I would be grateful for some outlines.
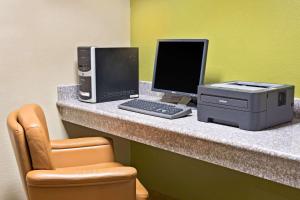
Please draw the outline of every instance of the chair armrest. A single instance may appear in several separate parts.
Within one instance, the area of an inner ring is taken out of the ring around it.
[[[52,149],[63,149],[74,148],[87,147],[96,146],[107,145],[111,145],[111,143],[108,139],[101,137],[87,137],[83,138],[66,139],[60,140],[53,140],[51,141],[51,145]]]
[[[113,148],[110,141],[108,139],[100,137],[88,137],[86,138],[79,138],[73,139],[57,140],[51,141],[51,145],[52,149],[51,154],[52,161],[55,168],[71,167],[76,166],[89,165],[96,164],[104,162],[114,162],[114,155]]]
[[[41,200],[39,199],[48,200],[59,199],[70,200],[77,199],[100,200],[98,198],[110,200],[136,200],[136,172],[135,168],[129,167],[120,167],[97,169],[89,169],[77,167],[75,169],[69,168],[53,170],[34,170],[28,173],[26,177],[28,192],[31,200]]]
[[[117,182],[131,180],[135,180],[137,172],[135,168],[131,167],[125,167],[121,166],[119,167],[108,168],[96,169],[90,169],[80,168],[76,167],[75,169],[71,167],[72,168],[64,168],[53,170],[33,170],[26,174],[26,181],[28,185],[40,187],[43,186],[55,187],[64,186],[93,185]]]

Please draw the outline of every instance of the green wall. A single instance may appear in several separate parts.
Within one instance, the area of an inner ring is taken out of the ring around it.
[[[155,51],[156,40],[160,38],[208,38],[210,41],[208,51],[208,58],[206,76],[206,82],[238,80],[243,80],[294,84],[300,88],[300,0],[254,0],[250,1],[232,0],[131,0],[131,37],[132,45],[140,48],[140,78],[143,80],[152,80],[152,74]],[[296,95],[300,97],[300,89],[297,89]]]
[[[132,143],[132,151],[131,153],[132,165],[137,168],[139,177],[143,184],[149,189],[154,190],[167,195],[176,199],[185,200],[300,200],[300,190],[279,184],[249,175],[222,167],[211,164],[169,152],[137,143]],[[157,200],[161,199],[153,199]]]
[[[152,74],[156,40],[160,38],[206,38],[210,39],[206,76],[206,82],[213,82],[235,80],[242,80],[293,84],[300,88],[300,0],[255,0],[249,1],[233,0],[131,0],[131,44],[140,48],[140,80],[152,80]],[[138,169],[140,177],[145,185],[150,189],[184,200],[211,199],[247,200],[268,199],[273,200],[300,199],[300,191],[292,188],[207,163],[136,143],[131,144],[132,164]],[[296,94],[300,98],[300,89],[296,89]]]

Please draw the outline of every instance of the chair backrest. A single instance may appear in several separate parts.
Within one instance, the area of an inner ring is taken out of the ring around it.
[[[32,168],[35,170],[49,170],[54,169],[51,158],[51,147],[49,137],[48,130],[44,113],[40,106],[34,104],[30,104],[24,106],[19,109],[17,118],[19,123],[20,123],[24,130],[31,158],[32,164]]]
[[[17,111],[11,112],[8,117],[7,120],[7,125],[11,142],[13,147],[20,174],[24,189],[25,189],[28,198],[28,194],[26,182],[26,174],[31,170],[32,170],[31,160],[27,143],[23,127],[19,124],[17,120],[18,110]]]
[[[48,130],[45,117],[43,112],[39,105],[33,104],[28,104],[30,105],[25,105],[18,110],[10,113],[7,120],[7,124],[11,141],[15,154],[21,176],[23,184],[27,193],[26,180],[26,174],[31,170],[49,170],[54,169],[51,158],[51,149],[49,137]]]

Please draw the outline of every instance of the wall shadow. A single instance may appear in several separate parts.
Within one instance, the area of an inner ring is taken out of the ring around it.
[[[156,191],[179,200],[195,199],[226,200],[255,200],[259,199],[268,200],[298,200],[300,196],[300,190],[264,179],[216,165],[177,154],[149,146],[134,142],[131,146],[132,148],[132,165],[138,170],[140,179],[147,188],[151,191]]]

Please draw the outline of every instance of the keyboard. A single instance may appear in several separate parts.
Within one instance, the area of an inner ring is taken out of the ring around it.
[[[118,108],[126,110],[140,113],[169,119],[174,119],[182,117],[187,115],[191,113],[191,108],[173,105],[171,104],[152,101],[139,99],[135,99],[126,102],[119,105]]]

